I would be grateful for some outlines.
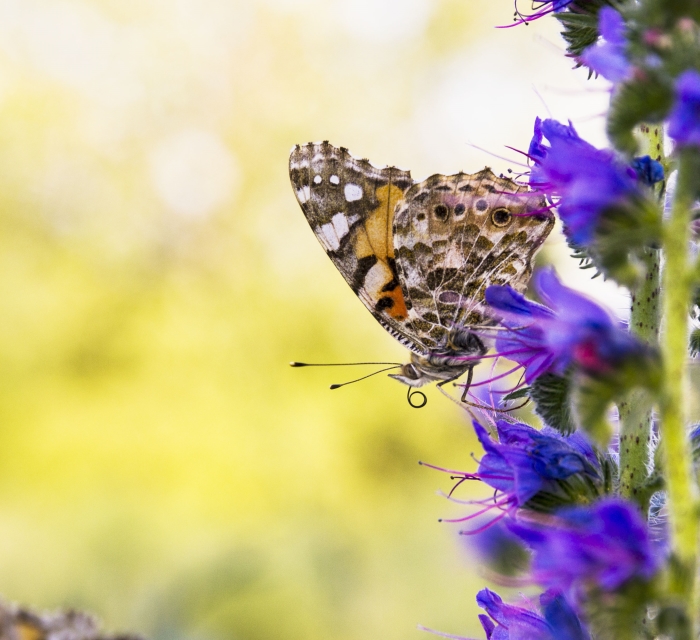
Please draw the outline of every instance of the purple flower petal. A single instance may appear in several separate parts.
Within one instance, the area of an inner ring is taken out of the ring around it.
[[[646,524],[637,507],[619,498],[610,498],[600,501],[591,507],[574,507],[561,510],[558,515],[559,526],[546,526],[534,524],[508,523],[508,527],[535,551],[532,569],[533,578],[544,586],[562,591],[575,600],[587,586],[596,586],[606,591],[613,591],[632,579],[649,580],[658,570],[660,562],[651,543]]]
[[[669,115],[668,135],[680,146],[700,146],[700,73],[692,69],[684,72],[677,79],[675,88],[676,92],[675,102]]]
[[[571,607],[561,594],[549,591],[539,598],[544,616],[533,610],[504,603],[501,597],[489,589],[483,589],[477,595],[477,604],[487,612],[488,616],[481,614],[479,618],[486,633],[487,640],[589,640],[590,636],[584,628]]]
[[[484,427],[474,421],[475,432],[486,453],[481,459],[477,473],[472,476],[506,495],[508,505],[523,506],[540,491],[546,490],[553,494],[559,493],[557,482],[578,474],[589,478],[595,483],[600,481],[600,469],[592,449],[582,434],[571,440],[550,429],[539,431],[528,425],[500,420],[496,424],[499,442],[493,440]]]
[[[530,383],[547,371],[561,376],[572,363],[590,374],[606,373],[618,366],[627,358],[641,352],[645,347],[620,327],[611,314],[582,294],[566,287],[560,282],[552,268],[538,271],[534,279],[535,289],[547,306],[530,301],[509,287],[489,286],[485,294],[486,301],[499,317],[501,326],[505,329],[496,335],[495,348],[498,353],[524,366],[526,383]]]
[[[617,161],[613,153],[607,150],[599,150],[580,138],[572,125],[566,125],[550,119],[542,121],[536,119],[535,132],[530,145],[529,154],[533,164],[529,179],[530,188],[544,193],[550,199],[557,198],[557,209],[568,237],[578,245],[591,243],[600,217],[608,207],[623,206],[641,195],[633,172]],[[549,143],[549,147],[543,144],[544,137]]]

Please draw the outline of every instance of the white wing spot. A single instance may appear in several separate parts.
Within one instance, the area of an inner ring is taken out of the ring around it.
[[[325,223],[320,229],[320,233],[318,234],[325,242],[327,248],[334,251],[338,249],[340,245],[340,241],[336,233],[336,229],[332,223]]]
[[[363,196],[363,192],[362,188],[358,185],[351,183],[345,185],[344,191],[345,199],[349,202],[360,200]]]
[[[316,185],[321,184],[321,183],[323,179],[321,175],[316,175],[313,180]]]
[[[302,203],[306,203],[310,198],[310,186],[305,186],[297,190],[297,196],[298,200]]]
[[[334,185],[338,185],[340,182],[340,178],[336,175],[331,175],[329,179],[330,182]]]
[[[344,213],[338,213],[333,216],[332,221],[333,226],[339,240],[341,240],[349,232],[349,228],[347,218]]]

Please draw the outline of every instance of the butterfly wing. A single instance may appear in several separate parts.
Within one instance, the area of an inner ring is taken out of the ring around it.
[[[293,148],[290,158],[290,178],[298,201],[312,229],[330,258],[353,290],[383,327],[409,349],[421,353],[414,338],[405,326],[408,315],[403,293],[396,271],[393,236],[393,218],[396,205],[413,184],[409,172],[391,167],[377,169],[367,161],[354,159],[345,148],[337,148],[326,142],[318,144],[311,143]]]
[[[506,178],[498,178],[487,168],[475,174],[436,175],[414,186],[407,192],[394,221],[394,238],[397,269],[404,287],[405,302],[409,315],[406,327],[421,337],[422,349],[429,350],[446,345],[452,328],[488,323],[481,310],[485,289],[492,284],[508,284],[521,293],[526,287],[532,272],[534,257],[554,225],[554,220],[546,211],[546,204],[542,197]]]

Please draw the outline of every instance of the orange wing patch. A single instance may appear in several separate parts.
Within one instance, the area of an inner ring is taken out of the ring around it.
[[[400,322],[406,320],[408,313],[403,293],[396,272],[392,231],[393,219],[396,205],[402,198],[405,191],[392,184],[387,184],[376,189],[375,194],[378,204],[367,216],[364,222],[364,228],[358,231],[355,248],[358,258],[374,255],[378,261],[367,273],[362,287],[375,303],[375,310]]]

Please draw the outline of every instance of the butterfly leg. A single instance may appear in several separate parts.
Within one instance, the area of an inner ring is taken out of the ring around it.
[[[468,369],[467,378],[461,400],[462,404],[467,402],[467,395],[473,379],[473,371],[474,367],[473,366]]]
[[[462,403],[466,403],[467,394],[471,385],[473,378],[473,365],[467,371],[467,378],[461,400]],[[457,380],[462,374],[461,373],[451,378],[440,382],[435,386],[441,387],[450,382]]]

